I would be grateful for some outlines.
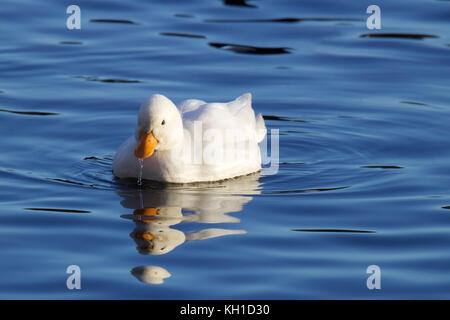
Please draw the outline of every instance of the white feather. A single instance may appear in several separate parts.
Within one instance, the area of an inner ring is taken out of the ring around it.
[[[266,128],[261,114],[255,115],[251,103],[251,94],[247,93],[230,102],[226,103],[207,103],[200,100],[192,99],[183,101],[177,106],[178,112],[176,117],[181,117],[184,133],[177,146],[168,148],[160,147],[151,157],[144,159],[143,179],[180,183],[222,180],[255,172],[261,170],[261,157],[258,143],[262,141],[266,133]],[[134,150],[136,146],[136,137],[130,137],[118,150],[115,157],[113,167],[114,174],[120,178],[131,177],[138,177],[139,171],[138,161],[134,155]],[[144,123],[154,123],[153,118],[164,119],[170,124],[175,123],[171,119],[174,115],[171,105],[170,100],[160,95],[156,95],[145,101],[160,101],[165,104],[163,108],[159,105],[153,106],[143,105],[139,116],[138,125],[145,126]],[[214,162],[206,161],[208,154],[220,155],[221,151],[227,155],[241,152],[244,159],[223,159]],[[160,129],[161,141],[169,141],[174,130],[165,131]],[[194,140],[200,127],[203,135],[200,139]],[[152,119],[145,119],[145,112],[151,115]],[[197,140],[201,140],[200,147]],[[193,157],[200,153],[200,157]]]

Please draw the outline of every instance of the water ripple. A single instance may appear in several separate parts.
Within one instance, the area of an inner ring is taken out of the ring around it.
[[[379,38],[393,38],[408,39],[421,40],[425,38],[437,38],[439,37],[435,35],[423,34],[403,33],[367,33],[369,34],[364,34],[360,35],[360,37]]]
[[[290,48],[284,47],[261,47],[245,45],[234,44],[228,43],[210,42],[209,45],[220,49],[232,51],[237,53],[250,54],[262,55],[271,54],[286,54],[291,53]]]
[[[137,23],[131,20],[121,19],[90,19],[90,22],[99,23],[109,23],[126,24],[137,24]]]
[[[59,115],[59,113],[48,112],[36,111],[21,111],[8,109],[0,108],[0,112],[12,113],[14,114],[29,115],[46,116]]]

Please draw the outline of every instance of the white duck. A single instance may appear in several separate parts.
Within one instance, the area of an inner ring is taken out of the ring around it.
[[[251,94],[247,93],[228,103],[207,103],[203,101],[191,99],[181,102],[177,108],[171,100],[162,95],[156,94],[144,101],[139,110],[135,134],[123,143],[116,153],[113,165],[113,173],[120,178],[136,178],[140,175],[141,165],[139,160],[143,160],[142,177],[144,179],[175,183],[185,183],[207,181],[216,181],[253,173],[261,169],[261,157],[258,143],[262,141],[267,133],[262,114],[255,115],[251,105]]]

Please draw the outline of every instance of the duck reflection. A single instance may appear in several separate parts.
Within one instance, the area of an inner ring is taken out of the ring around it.
[[[162,284],[164,281],[164,279],[170,277],[171,275],[168,271],[161,267],[155,266],[139,266],[141,267],[136,267],[131,270],[132,275],[134,275],[139,281],[150,284]]]
[[[241,234],[246,233],[245,230],[230,230],[213,228],[205,229],[195,232],[186,233],[170,227],[183,222],[200,221],[204,223],[238,222],[239,219],[223,215],[223,220],[207,218],[205,219],[197,214],[191,214],[183,215],[181,208],[175,207],[161,207],[157,208],[153,208],[135,209],[132,216],[123,216],[131,218],[136,222],[136,226],[134,230],[130,235],[136,242],[138,252],[142,254],[149,254],[156,255],[165,254],[171,251],[178,246],[187,241],[200,240],[233,234]]]
[[[130,213],[124,215],[120,217],[134,221],[135,227],[129,236],[135,241],[137,250],[140,254],[153,255],[161,255],[169,253],[185,242],[209,239],[229,235],[243,234],[247,232],[241,229],[203,228],[193,232],[185,232],[174,227],[183,223],[195,223],[201,226],[205,224],[239,223],[240,219],[228,214],[241,212],[245,204],[252,200],[252,195],[260,194],[260,173],[254,174],[234,179],[215,183],[206,183],[191,185],[155,185],[149,182],[140,189],[120,187],[118,193],[122,198],[121,204],[124,208],[131,209]],[[154,284],[162,283],[164,278],[170,277],[170,273],[161,267],[149,266],[142,266],[133,269],[131,273],[138,279],[143,282]]]

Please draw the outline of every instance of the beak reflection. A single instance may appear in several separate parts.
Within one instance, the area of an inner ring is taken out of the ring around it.
[[[189,241],[197,241],[233,235],[244,235],[247,231],[239,228],[228,229],[207,227],[211,224],[232,223],[239,224],[241,219],[235,216],[242,212],[244,206],[252,200],[252,194],[259,194],[259,173],[239,179],[201,186],[176,186],[146,185],[139,189],[124,188],[117,193],[122,197],[121,206],[132,211],[120,217],[134,222],[134,228],[130,235],[136,245],[137,252],[143,255],[156,256],[170,253],[175,254],[176,248]],[[160,284],[172,275],[162,267],[154,266],[141,266],[135,268],[130,272],[140,281],[151,284]],[[195,226],[196,231],[186,232],[177,225],[191,224]]]

